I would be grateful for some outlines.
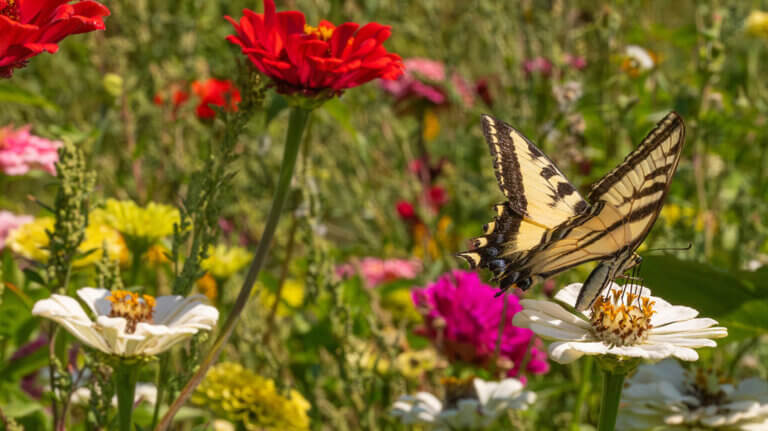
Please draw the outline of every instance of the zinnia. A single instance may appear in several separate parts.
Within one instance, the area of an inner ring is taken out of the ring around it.
[[[243,16],[239,21],[226,17],[233,25],[237,34],[228,36],[229,41],[241,47],[242,51],[259,71],[272,79],[281,93],[313,96],[326,91],[337,94],[377,78],[395,79],[402,74],[403,65],[399,56],[387,52],[382,43],[391,35],[390,27],[375,23],[369,23],[358,30],[359,24],[348,22],[337,27],[323,19],[316,28],[306,24],[304,13],[297,11],[286,11],[277,13],[273,0],[264,0],[264,14],[259,14],[247,9],[243,10]]]
[[[535,346],[540,340],[534,339],[532,330],[517,327],[512,324],[512,317],[522,309],[515,295],[506,295],[502,298],[496,298],[496,289],[481,282],[477,274],[473,272],[456,270],[446,274],[425,288],[414,290],[412,296],[414,303],[424,317],[426,325],[421,332],[433,340],[441,340],[442,346],[439,346],[449,358],[473,363],[483,366],[492,366],[491,362],[494,358],[503,314],[504,301],[507,301],[506,318],[501,335],[497,365],[509,367],[508,376],[517,376],[522,371],[521,366],[525,365],[525,371],[537,374],[546,373],[549,367],[544,353]]]
[[[71,4],[66,0],[0,0],[0,34],[3,38],[0,42],[0,77],[11,78],[14,69],[24,67],[29,59],[44,51],[54,54],[58,49],[58,42],[70,35],[105,29],[103,18],[111,12],[100,3],[88,0]]]
[[[63,142],[49,140],[30,134],[30,125],[15,130],[10,127],[0,128],[0,171],[7,175],[23,175],[35,168],[41,169],[55,176],[55,164],[58,160],[58,149]]]
[[[454,73],[449,76],[443,63],[425,58],[412,58],[404,60],[405,72],[399,79],[393,81],[381,81],[381,87],[396,98],[398,102],[408,100],[423,100],[435,105],[440,105],[448,102],[448,94],[452,91],[457,94],[465,105],[470,106],[474,103],[474,96],[467,81],[458,73]]]
[[[233,81],[210,78],[204,81],[196,81],[192,83],[192,88],[196,95],[200,98],[200,102],[196,109],[197,118],[204,119],[213,118],[216,113],[209,105],[210,104],[221,107],[229,111],[237,111],[237,105],[241,100],[241,96],[239,91],[232,82]]]

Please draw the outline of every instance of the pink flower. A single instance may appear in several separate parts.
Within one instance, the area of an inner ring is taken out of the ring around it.
[[[447,193],[443,187],[437,186],[432,186],[427,192],[427,200],[431,207],[435,212],[439,211],[441,207],[447,203],[448,199]]]
[[[573,69],[580,70],[584,69],[587,65],[586,59],[582,56],[574,55],[569,53],[565,55],[565,59],[567,64]]]
[[[34,217],[26,215],[16,215],[8,211],[0,210],[0,251],[4,248],[5,241],[10,232],[25,224],[34,220]]]
[[[340,277],[345,278],[353,275],[358,272],[365,281],[367,287],[372,288],[384,283],[402,279],[413,279],[418,275],[422,268],[421,262],[414,259],[381,259],[373,257],[365,257],[357,265],[353,264],[347,264],[341,265],[337,268],[336,272]]]
[[[545,77],[547,77],[551,75],[553,67],[552,63],[545,57],[540,56],[535,58],[527,60],[523,62],[523,69],[527,75],[539,75]]]
[[[7,175],[24,175],[31,169],[39,168],[55,176],[55,164],[58,160],[58,149],[63,143],[59,141],[52,141],[29,134],[30,126],[26,126],[15,130],[11,126],[0,129],[0,170]]]
[[[449,88],[453,88],[460,97],[465,105],[470,106],[474,103],[474,96],[467,82],[457,73],[452,74],[449,80],[443,63],[425,58],[412,58],[404,61],[405,72],[398,80],[380,80],[380,87],[400,101],[408,99],[417,100],[424,100],[435,105],[446,104]]]
[[[439,347],[449,359],[462,361],[492,368],[505,299],[507,303],[506,316],[500,344],[500,350],[497,364],[508,367],[508,376],[517,376],[523,371],[535,374],[547,373],[549,367],[545,354],[540,347],[540,341],[534,338],[532,330],[512,326],[512,317],[523,308],[515,295],[506,295],[496,298],[497,289],[482,283],[477,274],[473,272],[455,270],[442,276],[438,280],[425,288],[415,289],[412,293],[413,302],[425,319],[425,326],[420,332],[437,343]],[[521,370],[521,365],[525,365],[525,370]]]

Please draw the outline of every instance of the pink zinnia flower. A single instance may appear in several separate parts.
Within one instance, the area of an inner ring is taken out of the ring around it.
[[[572,69],[580,70],[584,69],[587,65],[587,61],[583,56],[575,55],[569,53],[565,55],[566,62]]]
[[[459,74],[455,73],[449,79],[443,63],[425,58],[411,58],[404,61],[405,73],[397,80],[380,81],[380,87],[392,95],[399,101],[410,99],[417,100],[421,99],[436,105],[440,105],[447,102],[448,89],[452,87],[462,99],[463,103],[470,107],[474,101],[474,97],[468,83]]]
[[[540,56],[523,62],[523,69],[527,75],[540,75],[546,77],[550,76],[552,72],[553,66],[551,62],[546,58]]]
[[[515,295],[506,295],[496,298],[498,290],[481,282],[477,274],[473,272],[455,270],[442,276],[438,280],[425,288],[415,289],[412,293],[413,302],[426,321],[420,332],[441,345],[437,346],[452,360],[459,360],[486,367],[491,367],[498,338],[499,327],[501,323],[504,300],[508,301],[505,322],[501,339],[498,363],[510,365],[508,376],[518,376],[523,371],[535,374],[547,373],[549,367],[545,354],[539,347],[540,341],[535,338],[532,331],[512,325],[512,317],[523,308]],[[525,369],[521,371],[521,365],[525,365]]]
[[[0,250],[4,249],[5,241],[10,232],[25,224],[34,220],[34,217],[26,215],[16,215],[8,211],[0,210]]]
[[[57,151],[63,142],[49,140],[29,134],[30,126],[26,126],[15,130],[9,126],[0,130],[0,171],[8,175],[24,175],[31,169],[39,168],[55,176],[55,162],[59,161]]]
[[[351,276],[358,272],[355,268],[359,269],[359,273],[365,281],[367,287],[372,288],[384,283],[404,279],[413,279],[418,275],[422,268],[421,262],[414,259],[381,259],[373,257],[365,257],[357,265],[353,264],[340,265],[335,272],[342,278]]]

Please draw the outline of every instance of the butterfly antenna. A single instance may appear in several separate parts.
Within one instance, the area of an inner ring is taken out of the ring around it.
[[[691,249],[692,248],[692,244],[693,243],[689,242],[688,246],[684,247],[674,248],[662,248],[650,249],[644,251],[646,252],[667,251],[686,251]]]

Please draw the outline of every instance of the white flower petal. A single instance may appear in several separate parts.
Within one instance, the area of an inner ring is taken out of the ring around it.
[[[661,326],[655,326],[652,331],[657,334],[660,334],[676,332],[684,332],[701,329],[708,328],[717,324],[716,320],[709,318],[696,318],[698,319],[683,320]]]
[[[99,288],[85,287],[77,290],[77,294],[90,309],[95,315],[109,315],[111,308],[111,303],[106,299],[110,294],[110,290]]]
[[[653,308],[656,312],[651,318],[651,324],[655,327],[660,327],[669,323],[692,319],[699,315],[698,311],[692,308],[683,306],[675,306],[659,307],[658,304]],[[652,297],[652,300],[658,300],[658,297]]]
[[[579,358],[585,354],[593,355],[602,354],[606,354],[608,351],[608,346],[601,342],[555,342],[549,345],[549,356],[558,363],[565,364],[572,362]]]
[[[553,299],[555,299],[571,306],[575,306],[578,296],[582,286],[582,283],[573,283],[566,286],[557,292]]]

